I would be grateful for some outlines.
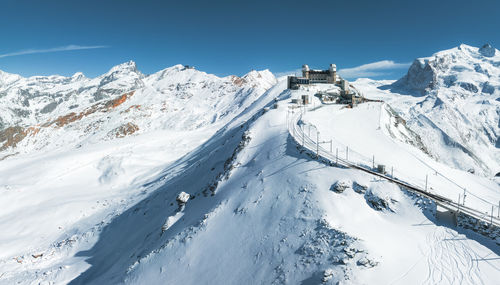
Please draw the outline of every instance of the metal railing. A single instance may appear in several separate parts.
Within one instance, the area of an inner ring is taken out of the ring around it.
[[[435,193],[431,193],[429,190],[422,187],[395,177],[393,174],[391,176],[376,172],[366,166],[371,164],[371,159],[368,158],[368,164],[358,164],[348,160],[348,152],[357,153],[351,149],[347,148],[346,154],[346,158],[340,157],[337,152],[334,153],[323,148],[320,143],[318,133],[316,140],[308,136],[304,130],[305,124],[301,123],[302,114],[307,111],[303,108],[292,109],[287,115],[287,124],[289,132],[296,142],[304,148],[315,154],[318,159],[326,160],[332,165],[340,166],[353,169],[356,169],[387,180],[400,186],[412,192],[430,199],[443,208],[470,216],[478,220],[500,228],[500,204],[497,208],[499,215],[495,216],[494,213],[495,207],[493,206],[490,213],[484,212],[478,210],[460,203],[460,201],[456,202],[448,198]],[[491,202],[479,197],[482,200],[487,201],[489,204],[494,205]],[[357,154],[363,157],[362,154]]]

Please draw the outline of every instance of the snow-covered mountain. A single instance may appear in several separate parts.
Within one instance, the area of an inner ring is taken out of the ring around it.
[[[201,72],[193,68],[177,65],[148,76],[138,71],[134,62],[128,62],[114,67],[104,75],[90,79],[79,73],[71,77],[53,76],[24,78],[4,72],[0,72],[0,159],[19,152],[26,153],[33,149],[54,148],[69,144],[79,147],[83,144],[161,129],[186,131],[197,129],[214,123],[223,124],[245,109],[266,90],[276,83],[274,76],[268,71],[252,71],[242,77],[231,76],[223,78]]]
[[[2,72],[0,114],[3,124],[0,133],[0,205],[0,223],[3,227],[0,236],[1,251],[0,258],[0,284],[13,282],[36,283],[51,279],[66,282],[76,277],[83,267],[66,265],[73,273],[49,279],[41,276],[59,267],[58,263],[95,242],[103,226],[158,189],[164,179],[154,182],[166,173],[172,178],[182,172],[186,164],[172,166],[172,172],[165,169],[190,152],[208,154],[198,148],[209,139],[226,128],[242,129],[239,126],[264,107],[262,97],[277,81],[269,71],[252,71],[242,77],[230,76],[222,78],[180,64],[148,76],[141,74],[132,61],[112,68],[108,73],[91,80],[80,74],[70,77],[53,76],[24,78]],[[214,175],[220,172],[219,168],[205,170],[210,179],[203,177],[189,177],[186,186],[195,181],[206,184],[215,179]],[[227,159],[226,154],[219,155],[216,148],[210,155],[210,163],[218,163]],[[218,141],[227,148],[233,147],[223,135],[226,141]],[[34,251],[45,251],[40,255],[30,253]],[[157,218],[165,219],[162,213]],[[35,263],[27,260],[33,258]],[[190,162],[189,167],[196,165]]]
[[[478,48],[462,44],[458,47],[439,52],[430,57],[416,59],[404,77],[395,82],[360,79],[354,84],[363,91],[367,97],[384,99],[404,118],[411,129],[418,133],[432,156],[439,160],[455,167],[491,177],[500,171],[500,52],[489,45]]]
[[[339,167],[318,159],[293,136],[289,129],[300,128],[319,143],[358,164],[384,163],[387,167],[395,166],[394,176],[420,186],[429,173],[429,192],[453,199],[464,190],[459,185],[468,186],[467,206],[484,205],[488,211],[500,198],[499,185],[493,180],[453,168],[454,150],[446,145],[431,144],[433,128],[418,125],[413,117],[420,103],[440,93],[427,86],[422,91],[403,83],[358,80],[355,84],[369,98],[383,98],[386,102],[371,102],[352,108],[334,104],[323,104],[314,94],[335,88],[329,84],[320,84],[295,90],[286,90],[286,78],[277,79],[268,71],[252,71],[241,77],[231,76],[220,78],[179,64],[151,75],[144,75],[130,62],[115,67],[100,77],[89,79],[80,74],[70,77],[51,76],[25,78],[0,72],[0,106],[3,125],[0,131],[0,260],[0,284],[405,284],[496,284],[498,280],[500,232],[483,223],[473,223],[474,231],[435,219],[436,204],[380,178],[355,169]],[[312,105],[301,108],[290,102],[306,94],[311,95]],[[429,108],[425,115],[437,121],[438,108]],[[465,123],[480,121],[481,115],[475,114]],[[457,103],[457,111],[469,109]],[[435,90],[454,90],[452,86]],[[397,87],[405,93],[393,93]],[[440,151],[448,156],[438,158]]]

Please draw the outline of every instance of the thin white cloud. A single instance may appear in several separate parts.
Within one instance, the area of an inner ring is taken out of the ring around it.
[[[0,54],[0,58],[1,58],[24,55],[34,54],[45,53],[49,53],[67,51],[82,50],[93,49],[108,48],[109,46],[100,45],[94,46],[87,46],[73,45],[69,45],[67,46],[57,47],[53,48],[43,49],[33,49],[23,50],[15,52]]]
[[[404,69],[409,67],[412,63],[397,63],[391,60],[384,60],[382,61],[374,62],[351,68],[340,69],[338,72],[342,77],[349,78],[372,77],[385,75],[389,71],[399,69]]]
[[[292,70],[288,71],[278,72],[274,73],[275,77],[289,76],[301,76],[302,74],[302,73],[301,69],[295,69],[297,70]]]

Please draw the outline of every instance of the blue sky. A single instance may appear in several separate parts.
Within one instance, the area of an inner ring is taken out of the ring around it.
[[[133,59],[143,73],[149,74],[178,63],[192,65],[198,69],[221,76],[231,74],[242,75],[252,69],[268,69],[276,73],[294,70],[306,63],[315,68],[327,67],[328,63],[336,63],[339,69],[350,68],[350,74],[378,78],[397,79],[406,72],[407,64],[417,57],[429,56],[437,51],[454,47],[462,43],[479,46],[487,42],[496,47],[500,47],[500,18],[496,15],[500,9],[500,1],[488,0],[464,1],[431,1],[427,0],[413,1],[393,0],[366,1],[346,0],[333,1],[214,0],[210,1],[94,0],[0,0],[0,70],[27,76],[56,74],[67,75],[80,71],[91,77],[104,73],[113,66]]]

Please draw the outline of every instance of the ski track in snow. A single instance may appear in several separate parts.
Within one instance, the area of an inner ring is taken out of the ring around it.
[[[447,228],[439,227],[431,234],[426,238],[429,249],[427,256],[427,277],[423,284],[484,284],[478,264],[478,257],[473,249],[469,247],[467,239],[460,237]]]

